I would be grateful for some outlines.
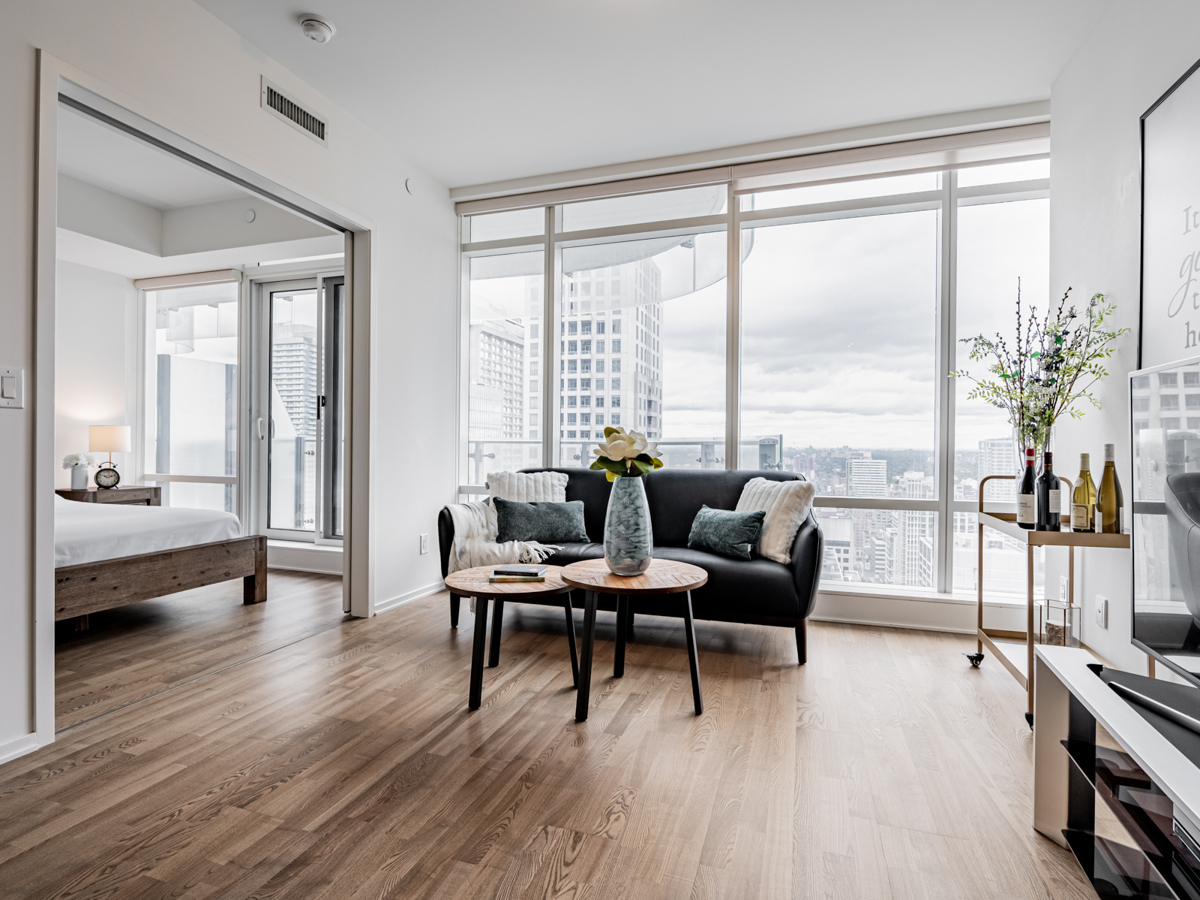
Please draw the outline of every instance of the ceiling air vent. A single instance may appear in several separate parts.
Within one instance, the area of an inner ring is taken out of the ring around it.
[[[328,127],[327,123],[283,93],[280,89],[263,77],[261,87],[261,105],[265,110],[286,122],[322,145],[327,144]]]

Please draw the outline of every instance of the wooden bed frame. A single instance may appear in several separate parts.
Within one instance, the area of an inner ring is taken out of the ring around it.
[[[203,586],[243,577],[243,603],[248,604],[262,603],[267,599],[267,545],[265,536],[252,536],[223,541],[56,568],[55,620],[59,621]]]

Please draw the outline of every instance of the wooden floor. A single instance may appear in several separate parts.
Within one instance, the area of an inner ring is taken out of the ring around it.
[[[210,604],[202,629],[209,649],[189,659],[182,628],[161,611],[154,625],[109,628],[63,646],[60,686],[73,692],[64,714],[89,720],[60,732],[57,743],[0,768],[0,896],[7,898],[521,898],[1071,898],[1092,896],[1068,853],[1032,833],[1029,801],[1031,737],[1023,718],[1024,693],[997,664],[973,670],[960,655],[974,644],[956,636],[812,623],[807,667],[797,667],[791,630],[697,623],[706,712],[693,716],[682,629],[674,620],[639,620],[624,679],[612,679],[612,619],[602,614],[590,720],[578,725],[560,612],[510,605],[500,667],[487,672],[482,710],[466,710],[472,616],[452,632],[443,594],[377,617],[320,630],[341,614],[327,580],[273,575],[267,607],[245,608],[213,589],[175,602]],[[261,616],[306,603],[315,611],[308,637],[299,625],[273,650]],[[79,713],[87,685],[110,698]]]

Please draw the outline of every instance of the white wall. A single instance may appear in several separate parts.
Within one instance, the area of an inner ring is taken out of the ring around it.
[[[67,454],[88,451],[88,426],[92,424],[135,424],[135,402],[137,335],[136,321],[137,293],[130,278],[60,260],[57,264],[55,353],[55,459],[60,461]],[[124,478],[130,478],[127,459],[133,455],[123,453],[112,456]],[[55,477],[56,488],[70,487],[70,472],[57,466]]]
[[[1074,480],[1080,451],[1092,452],[1094,477],[1099,478],[1104,442],[1116,443],[1118,473],[1130,503],[1129,414],[1125,374],[1136,367],[1136,338],[1140,285],[1140,174],[1139,119],[1142,113],[1200,57],[1200,4],[1184,0],[1113,4],[1052,86],[1051,293],[1073,286],[1076,299],[1084,301],[1095,292],[1105,292],[1118,307],[1118,324],[1131,328],[1108,367],[1111,374],[1098,391],[1104,409],[1088,412],[1083,421],[1062,423],[1056,430],[1056,467]],[[1082,580],[1083,641],[1113,663],[1137,671],[1144,671],[1146,657],[1130,645],[1131,572],[1128,552],[1085,551]],[[1098,593],[1109,600],[1109,629],[1098,628],[1093,615]],[[1048,559],[1048,584],[1058,582]]]
[[[418,534],[433,531],[437,509],[453,497],[455,470],[456,223],[446,188],[423,174],[391,146],[188,0],[126,0],[118,4],[58,0],[54,3],[7,3],[0,47],[0,160],[0,268],[7,273],[7,290],[0,295],[0,364],[22,366],[30,379],[34,363],[34,252],[36,48],[40,48],[113,88],[111,98],[292,189],[353,213],[372,227],[374,455],[409,445],[408,436],[419,427],[422,441],[420,465],[388,465],[374,477],[374,594],[380,602],[418,592],[440,581],[436,555],[417,556]],[[0,606],[0,759],[26,748],[35,729],[33,698],[33,548],[32,544],[33,408],[0,411],[0,449],[11,476],[0,482],[0,568],[5,574]],[[259,108],[259,83],[263,74],[330,117],[330,145],[323,148]],[[412,178],[413,194],[404,191],[405,178]]]

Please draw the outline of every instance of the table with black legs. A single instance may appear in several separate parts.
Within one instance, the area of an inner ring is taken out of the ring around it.
[[[488,662],[490,668],[498,665],[504,601],[525,599],[532,595],[562,595],[565,615],[573,679],[578,686],[578,658],[570,593],[572,589],[561,579],[562,567],[547,566],[544,582],[524,582],[490,583],[489,578],[495,566],[485,566],[462,570],[448,575],[445,579],[446,586],[452,593],[475,599],[475,617],[468,707],[473,711],[481,706],[484,659],[487,642],[488,601],[494,601],[491,651]]]
[[[709,577],[703,569],[689,564],[668,560],[654,559],[645,573],[635,576],[619,576],[612,573],[603,559],[574,563],[562,569],[561,576],[565,585],[585,592],[585,610],[583,643],[580,653],[576,716],[576,721],[585,721],[588,716],[598,594],[603,593],[617,595],[617,638],[614,659],[614,678],[624,675],[625,647],[630,607],[638,595],[681,593],[681,610],[684,619],[695,712],[701,715],[703,706],[690,592],[704,585]]]

